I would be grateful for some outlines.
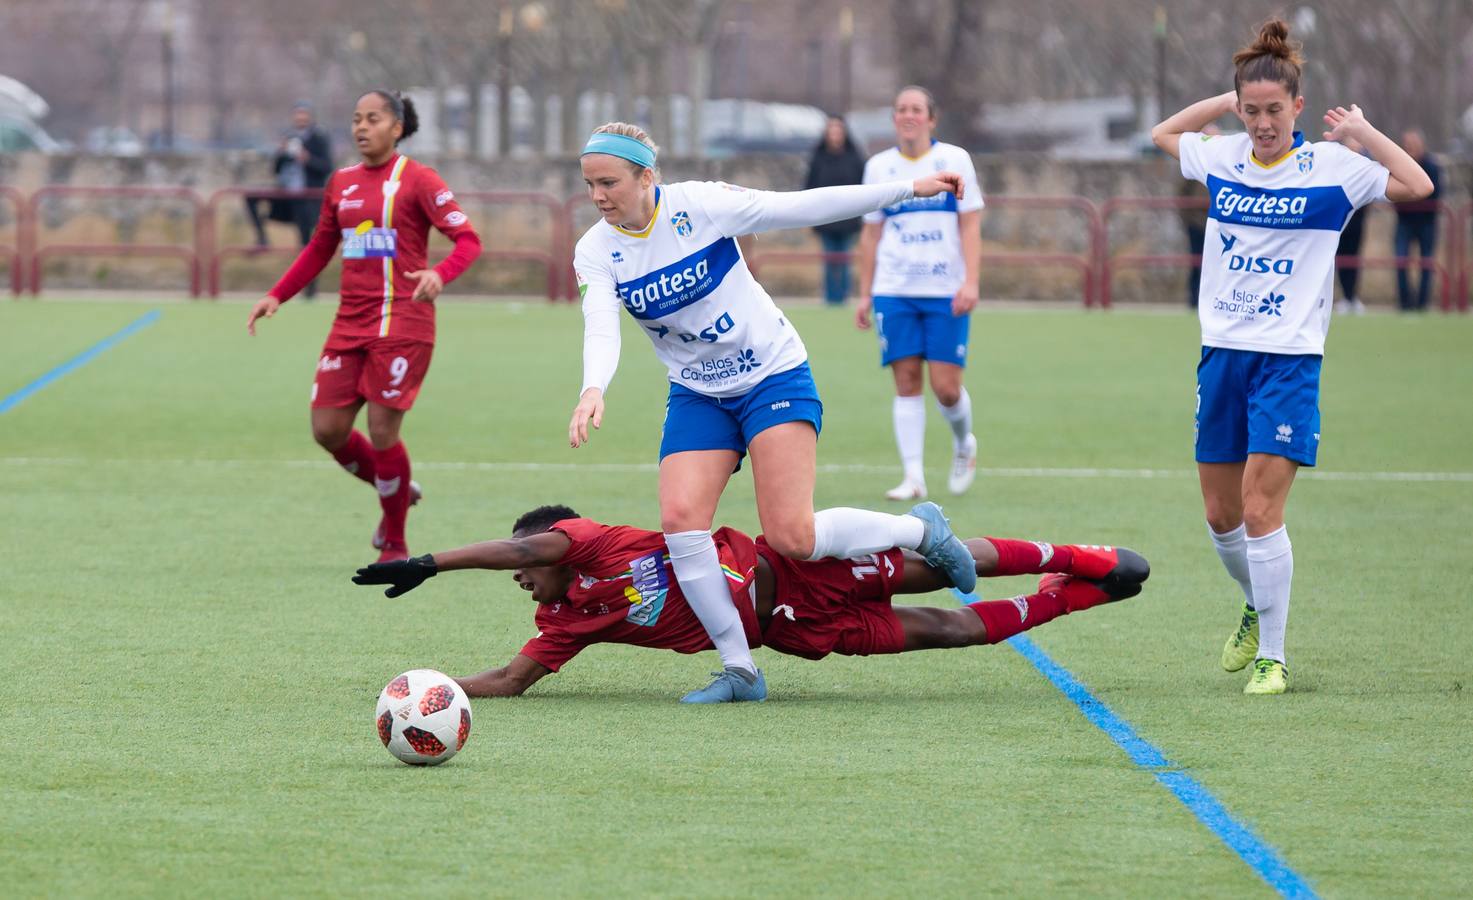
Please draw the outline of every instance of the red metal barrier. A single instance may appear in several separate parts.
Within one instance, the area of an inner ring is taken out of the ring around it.
[[[456,192],[457,198],[463,205],[467,202],[510,205],[514,204],[538,206],[548,210],[552,221],[547,250],[500,249],[493,245],[488,235],[482,230],[483,241],[482,260],[523,260],[541,263],[546,273],[546,291],[549,300],[556,300],[561,290],[558,268],[564,249],[563,206],[553,196],[532,192],[472,192]],[[232,187],[216,191],[205,205],[203,245],[208,248],[209,267],[208,288],[210,297],[219,297],[223,262],[230,257],[246,257],[265,254],[295,257],[300,251],[300,247],[261,247],[254,244],[218,245],[218,216],[222,203],[229,198],[257,197],[263,199],[321,199],[322,189],[295,191],[246,187]]]
[[[1441,285],[1441,308],[1449,311],[1456,291],[1460,309],[1466,309],[1467,265],[1465,261],[1463,221],[1466,214],[1441,201],[1423,201],[1431,208],[1439,211],[1448,237],[1443,243],[1449,261],[1446,265],[1434,258],[1414,261],[1409,258],[1366,256],[1336,258],[1336,268],[1355,268],[1394,269],[1417,268],[1433,270]],[[1099,266],[1103,301],[1108,304],[1112,297],[1114,273],[1123,269],[1137,268],[1176,267],[1190,268],[1201,265],[1202,256],[1188,253],[1162,254],[1110,254],[1108,225],[1112,216],[1123,210],[1157,210],[1208,209],[1208,197],[1115,197],[1104,204],[1102,213],[1104,238]],[[1392,210],[1391,204],[1377,203],[1374,208]]]
[[[27,206],[32,234],[30,252],[30,289],[33,296],[41,292],[45,258],[62,255],[144,257],[180,259],[188,263],[190,271],[190,296],[200,297],[202,264],[201,239],[202,205],[194,191],[185,187],[90,186],[50,185],[38,189],[31,196]],[[55,196],[176,198],[189,201],[192,217],[191,230],[193,234],[191,246],[175,244],[62,243],[40,246],[40,206],[47,198]]]
[[[11,291],[13,295],[19,296],[23,290],[24,278],[24,264],[28,256],[28,247],[30,238],[28,208],[25,196],[17,189],[7,186],[0,186],[0,201],[9,203],[14,210],[16,239],[13,246],[0,245],[0,260],[5,260],[10,269]]]

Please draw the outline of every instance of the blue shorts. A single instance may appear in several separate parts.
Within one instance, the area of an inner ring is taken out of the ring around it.
[[[1318,399],[1322,355],[1290,355],[1209,347],[1203,347],[1198,373],[1195,449],[1197,463],[1231,463],[1245,461],[1252,452],[1280,456],[1311,467],[1316,463],[1320,434]]]
[[[909,357],[920,357],[926,360],[964,366],[968,347],[970,315],[953,316],[951,312],[952,297],[914,297],[874,296],[873,303],[876,327],[880,343],[882,366],[888,366],[896,360]]]
[[[661,459],[673,453],[700,450],[730,449],[744,457],[752,439],[767,428],[790,421],[810,422],[816,432],[821,432],[822,406],[810,368],[806,362],[792,369],[767,377],[747,393],[736,397],[718,398],[706,396],[679,384],[671,383],[660,451]]]

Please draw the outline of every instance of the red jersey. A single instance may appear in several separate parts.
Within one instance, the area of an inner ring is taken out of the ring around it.
[[[663,534],[627,526],[609,526],[581,518],[560,521],[551,527],[569,537],[573,543],[558,564],[572,567],[579,574],[563,602],[539,605],[535,618],[540,633],[522,648],[521,653],[555,672],[587,646],[598,643],[620,643],[692,653],[714,648],[709,636],[681,592],[669,561]],[[752,595],[757,563],[756,545],[749,536],[725,527],[712,535],[750,646],[762,645]]]
[[[429,228],[433,226],[456,242],[455,251],[435,268],[447,284],[464,271],[480,252],[479,238],[436,170],[396,153],[387,163],[372,167],[360,164],[337,170],[327,182],[317,227],[309,243],[270,294],[285,302],[323,269],[342,244],[341,302],[332,331],[333,338],[360,340],[391,337],[427,342],[434,341],[435,323],[434,303],[410,301],[417,282],[406,274],[426,268]]]

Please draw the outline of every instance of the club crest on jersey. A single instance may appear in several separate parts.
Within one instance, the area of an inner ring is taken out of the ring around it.
[[[687,212],[683,211],[678,211],[671,218],[671,223],[678,235],[682,237],[688,237],[692,234],[693,228]]]
[[[1314,155],[1313,150],[1303,150],[1296,154],[1296,160],[1299,173],[1308,173],[1313,169]]]

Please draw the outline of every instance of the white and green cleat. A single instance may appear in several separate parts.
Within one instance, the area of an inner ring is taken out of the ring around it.
[[[1254,660],[1259,646],[1259,617],[1257,611],[1249,608],[1245,602],[1240,624],[1224,645],[1221,658],[1222,667],[1229,672],[1237,672]]]
[[[1258,659],[1255,663],[1252,676],[1244,689],[1245,695],[1268,695],[1283,694],[1288,688],[1288,676],[1285,664],[1276,660],[1268,659]]]

